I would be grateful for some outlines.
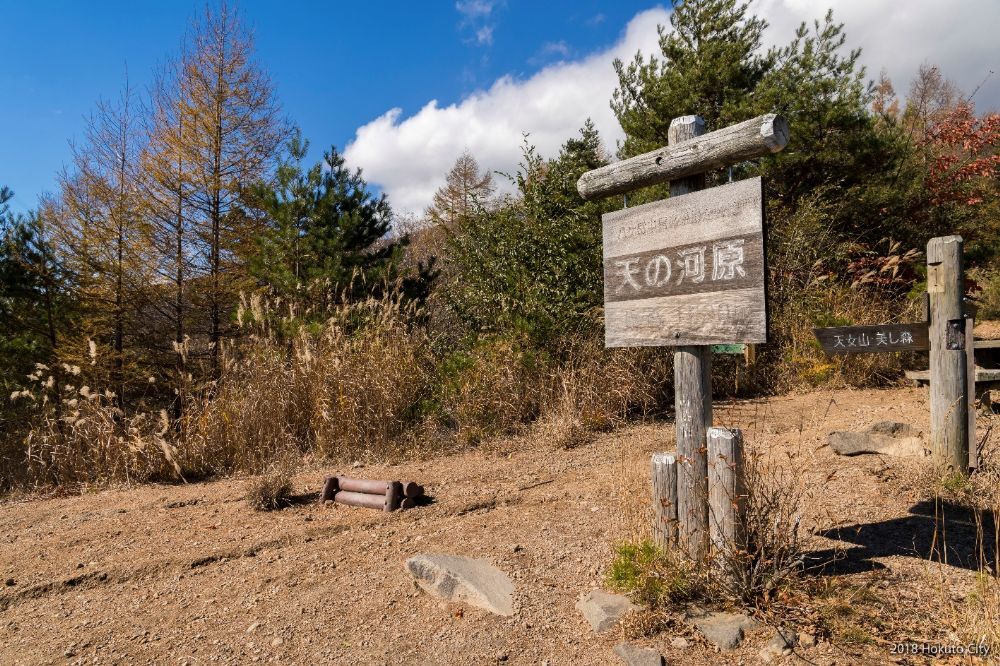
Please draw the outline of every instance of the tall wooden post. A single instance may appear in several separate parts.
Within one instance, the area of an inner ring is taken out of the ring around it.
[[[963,240],[959,235],[932,238],[927,244],[928,290],[930,298],[930,378],[931,446],[936,462],[955,472],[965,475],[969,469],[969,428],[968,361],[966,353],[966,322],[963,311],[964,278],[963,263]]]
[[[678,529],[680,545],[694,561],[700,561],[706,556],[708,543],[708,501],[706,444],[707,430],[712,424],[711,350],[708,346],[681,346],[676,348],[674,355],[675,401],[675,426],[679,467],[677,476],[678,490]],[[668,145],[672,146],[706,133],[704,120],[695,114],[673,119],[668,131]],[[670,182],[670,197],[680,196],[705,187],[705,174],[699,174]]]

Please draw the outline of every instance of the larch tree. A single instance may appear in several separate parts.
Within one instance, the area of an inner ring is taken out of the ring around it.
[[[187,320],[189,316],[189,302],[188,285],[192,271],[193,242],[191,224],[186,210],[191,194],[192,175],[185,160],[187,131],[194,124],[179,94],[179,77],[186,56],[183,50],[178,59],[170,63],[159,73],[153,86],[147,130],[148,142],[142,157],[143,186],[148,208],[156,283],[162,287],[151,301],[152,306],[159,309],[163,320],[168,322],[170,341],[168,355],[172,355],[174,394],[172,402],[175,419],[182,415],[188,374],[187,359]],[[162,338],[161,331],[153,331],[156,338]]]
[[[479,207],[485,206],[495,190],[492,174],[487,171],[482,171],[474,156],[467,149],[459,157],[447,175],[445,184],[435,192],[432,204],[426,212],[426,217],[430,223],[450,226],[467,217]]]
[[[60,251],[66,254],[65,264],[80,278],[82,307],[87,315],[83,333],[99,344],[110,347],[111,366],[107,377],[120,404],[125,399],[128,388],[130,362],[135,360],[135,326],[149,280],[144,203],[138,181],[138,165],[144,139],[140,121],[140,111],[134,90],[126,83],[116,101],[101,100],[88,120],[83,144],[73,146],[73,169],[61,177],[61,205],[52,207],[52,217],[58,228],[54,233]]]
[[[254,41],[235,10],[224,3],[215,11],[207,9],[202,19],[194,26],[192,39],[178,75],[178,105],[185,120],[178,159],[189,176],[186,211],[197,240],[196,260],[204,276],[197,291],[203,300],[207,316],[207,330],[213,374],[219,375],[220,367],[220,345],[227,334],[227,319],[246,276],[244,258],[257,234],[252,218],[244,214],[241,199],[245,188],[269,175],[288,128],[281,116],[268,75],[253,61]]]

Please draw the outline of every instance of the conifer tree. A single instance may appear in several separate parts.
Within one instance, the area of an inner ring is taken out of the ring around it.
[[[407,237],[387,238],[393,222],[392,211],[386,196],[372,194],[360,170],[350,170],[335,147],[326,152],[322,161],[305,170],[302,163],[309,145],[296,133],[288,144],[289,159],[279,167],[273,185],[262,184],[254,188],[251,202],[265,221],[266,228],[258,239],[258,250],[251,265],[255,275],[280,294],[304,296],[321,309],[329,304],[329,297],[352,299],[378,291],[398,276],[398,265]],[[428,273],[416,278],[432,279]]]
[[[749,13],[749,3],[738,0],[674,0],[670,20],[671,29],[659,26],[659,54],[637,54],[628,65],[617,59],[614,64],[619,80],[611,105],[626,135],[620,151],[623,158],[654,149],[667,144],[669,124],[674,117],[695,114],[704,118],[710,130],[748,118],[751,104],[749,96],[772,64],[772,55],[760,53],[762,35],[767,23]]]
[[[432,206],[426,211],[426,217],[430,223],[448,226],[453,225],[466,218],[476,209],[486,205],[495,190],[492,174],[488,172],[481,172],[479,164],[471,153],[466,150],[459,157],[446,177],[446,183],[434,193]]]
[[[80,296],[86,317],[82,333],[100,345],[108,345],[100,359],[110,359],[107,379],[120,403],[125,400],[132,367],[137,358],[137,323],[149,280],[144,203],[138,183],[138,158],[142,148],[143,136],[140,130],[139,110],[135,92],[126,81],[117,101],[100,100],[87,125],[84,143],[73,147],[73,170],[61,176],[62,205],[51,204],[49,211],[55,226],[54,235],[67,267],[80,278]]]
[[[240,289],[246,287],[245,256],[258,232],[253,219],[242,213],[241,195],[247,186],[268,177],[287,132],[268,76],[253,60],[254,41],[235,10],[224,2],[216,11],[208,9],[193,29],[193,37],[180,66],[177,89],[184,120],[178,158],[188,176],[185,212],[197,240],[192,253],[204,278],[198,281],[202,286],[191,295],[203,306],[213,372],[220,372],[220,344],[229,331],[229,317]]]
[[[189,287],[193,269],[194,242],[192,224],[187,211],[192,190],[193,176],[185,159],[187,152],[187,134],[194,125],[193,115],[180,96],[179,81],[187,54],[183,49],[179,57],[165,66],[158,74],[152,88],[151,107],[146,130],[148,142],[142,156],[142,184],[150,223],[151,247],[158,288],[149,305],[160,313],[159,321],[166,322],[166,330],[153,330],[155,352],[165,351],[172,358],[173,410],[175,418],[180,418],[186,397],[184,389],[188,374],[188,326],[191,315]],[[162,344],[163,337],[168,337],[170,345]]]

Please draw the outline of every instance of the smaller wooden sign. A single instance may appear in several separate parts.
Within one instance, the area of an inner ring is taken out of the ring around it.
[[[872,353],[926,350],[930,349],[927,323],[922,322],[917,323],[889,324],[870,326],[857,326],[818,328],[812,330],[826,353],[832,355],[856,353]]]
[[[723,344],[711,345],[711,352],[718,354],[738,354],[742,355],[746,353],[747,345],[740,343],[735,344]]]

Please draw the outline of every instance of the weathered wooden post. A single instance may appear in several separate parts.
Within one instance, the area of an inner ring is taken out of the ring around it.
[[[742,540],[742,519],[746,496],[744,469],[743,440],[742,430],[717,427],[708,429],[708,482],[709,504],[709,530],[712,547],[715,554],[720,555],[740,547]]]
[[[679,459],[677,482],[679,541],[693,560],[700,561],[707,554],[708,530],[706,434],[712,423],[711,347],[702,345],[686,345],[675,348],[674,357],[675,413],[676,446]],[[704,120],[695,114],[673,119],[668,130],[668,145],[672,147],[706,133]],[[670,196],[675,197],[705,188],[705,174],[699,174],[670,182]]]
[[[768,114],[705,134],[704,121],[695,115],[674,119],[668,131],[668,146],[584,173],[576,186],[585,199],[620,194],[658,183],[670,182],[670,198],[604,214],[603,219],[605,338],[607,347],[675,346],[676,486],[678,542],[691,558],[700,562],[709,551],[707,430],[712,424],[710,346],[738,343],[763,343],[767,340],[764,243],[763,188],[759,177],[704,190],[706,172],[783,150],[789,139],[788,124],[777,114]],[[660,534],[662,515],[659,508],[674,504],[662,498],[671,497],[654,459],[654,503],[657,507],[656,532]],[[669,533],[657,538],[668,541]]]
[[[969,424],[968,359],[966,353],[966,321],[963,310],[964,281],[963,260],[963,239],[958,235],[930,239],[927,246],[927,288],[930,298],[930,320],[929,324],[930,362],[931,449],[937,463],[963,475],[968,474],[970,457],[969,444]]]
[[[677,516],[678,504],[677,465],[676,456],[663,453],[654,453],[651,459],[651,476],[652,480],[654,520],[653,535],[654,543],[663,548],[676,545],[677,541]]]

